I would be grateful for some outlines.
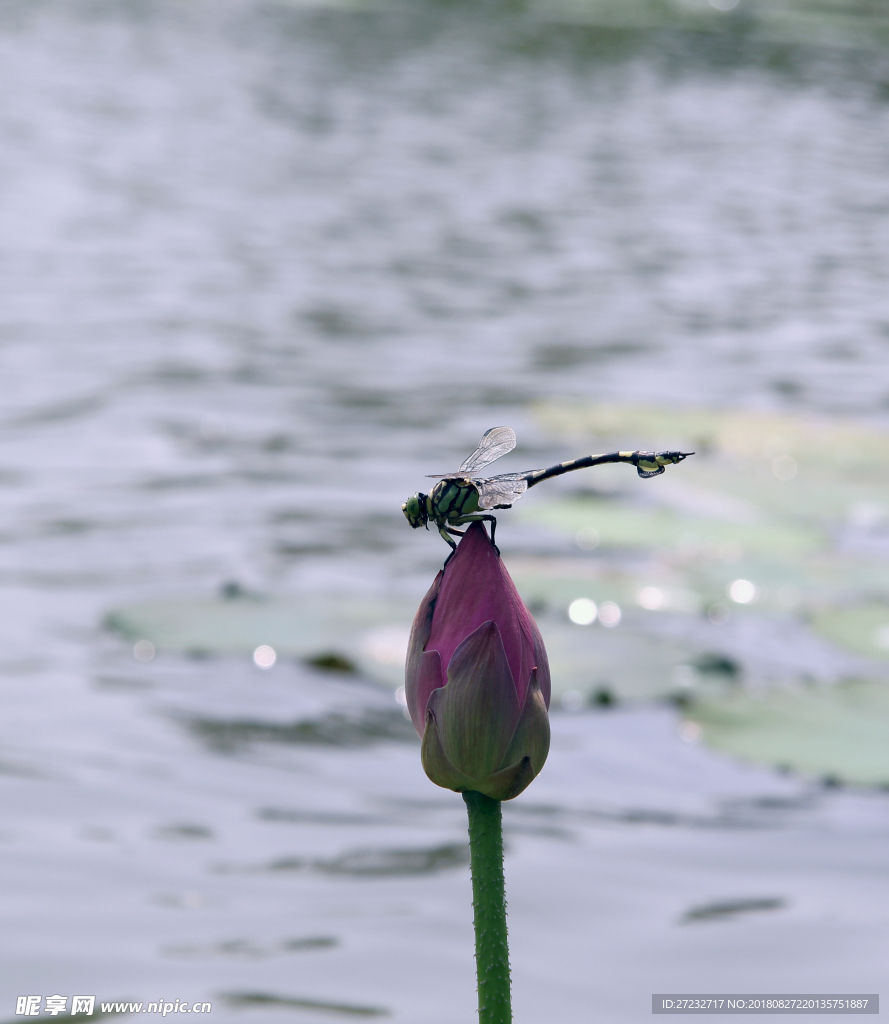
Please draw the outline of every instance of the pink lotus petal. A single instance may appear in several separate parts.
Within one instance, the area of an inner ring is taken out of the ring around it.
[[[523,705],[532,670],[536,667],[541,690],[548,707],[550,692],[549,668],[543,643],[535,622],[522,601],[498,554],[481,523],[472,523],[444,572],[433,616],[432,630],[424,649],[439,651],[443,666],[447,667],[458,645],[485,621],[494,621],[498,625],[515,685],[519,704]]]

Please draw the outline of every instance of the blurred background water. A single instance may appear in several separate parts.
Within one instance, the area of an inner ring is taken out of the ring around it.
[[[886,428],[889,423],[889,20],[880,4],[662,2],[301,4],[223,0],[131,3],[34,0],[0,5],[0,408],[2,744],[5,1014],[20,994],[96,994],[99,999],[210,999],[222,1021],[384,1016],[414,1024],[473,1018],[474,984],[462,802],[423,777],[416,742],[394,696],[409,619],[445,554],[436,535],[410,532],[398,506],[431,473],[455,468],[490,425],[512,424],[520,443],[501,471],[538,467],[608,447],[695,447],[699,455],[651,482],[622,467],[565,477],[500,517],[503,556],[539,619],[555,665],[554,747],[545,774],[506,813],[517,1020],[641,1020],[653,991],[877,991],[885,973],[889,754]],[[276,651],[266,671],[252,656],[261,644]]]

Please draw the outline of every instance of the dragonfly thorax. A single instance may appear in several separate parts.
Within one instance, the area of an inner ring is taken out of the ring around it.
[[[479,493],[477,487],[466,478],[445,478],[438,482],[430,493],[428,501],[429,511],[429,518],[440,524],[457,521],[463,516],[473,514],[479,510]]]

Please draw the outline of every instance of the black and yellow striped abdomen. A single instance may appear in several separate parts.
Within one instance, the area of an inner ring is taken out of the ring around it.
[[[677,451],[654,452],[638,451],[619,451],[606,454],[587,456],[563,462],[546,469],[529,471],[524,477],[529,488],[544,480],[575,470],[610,463],[628,463],[635,466],[640,477],[645,478],[662,475],[667,465],[679,463],[692,453],[685,453]]]

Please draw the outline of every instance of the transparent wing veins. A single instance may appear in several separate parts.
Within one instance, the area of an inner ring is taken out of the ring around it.
[[[510,506],[522,496],[528,490],[528,483],[525,474],[505,474],[490,478],[476,478],[473,482],[479,493],[479,507],[483,510],[489,510],[501,506]]]
[[[514,449],[516,442],[516,435],[512,428],[505,426],[490,428],[482,437],[477,448],[461,465],[459,469],[460,474],[472,475]]]

